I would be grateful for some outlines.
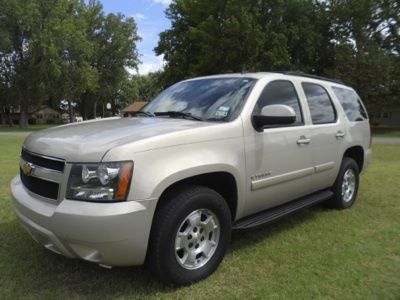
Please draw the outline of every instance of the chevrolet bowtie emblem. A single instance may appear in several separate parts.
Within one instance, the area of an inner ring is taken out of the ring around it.
[[[28,162],[25,162],[23,166],[22,165],[22,169],[23,173],[27,176],[31,176],[32,175],[35,168],[33,164]]]

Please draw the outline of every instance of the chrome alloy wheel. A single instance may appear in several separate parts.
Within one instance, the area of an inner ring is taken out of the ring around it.
[[[189,214],[181,224],[176,235],[175,244],[175,255],[178,262],[183,268],[192,270],[197,269],[205,265],[210,260],[218,246],[220,235],[220,225],[218,219],[214,213],[207,209],[198,209]]]
[[[344,202],[348,202],[351,201],[355,192],[356,182],[356,177],[353,169],[347,169],[343,177],[342,186],[342,198]]]

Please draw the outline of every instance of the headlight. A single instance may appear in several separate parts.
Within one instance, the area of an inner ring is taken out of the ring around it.
[[[112,201],[122,201],[126,200],[129,190],[133,168],[133,164],[130,160],[123,162],[110,162],[94,164],[75,164],[72,166],[68,182],[66,198],[72,200],[77,200],[105,202]]]

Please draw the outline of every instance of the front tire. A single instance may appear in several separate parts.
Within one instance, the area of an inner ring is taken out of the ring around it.
[[[147,263],[153,273],[164,282],[179,285],[186,285],[201,280],[214,272],[222,260],[230,242],[231,232],[231,215],[228,205],[221,195],[209,188],[195,185],[186,185],[167,193],[166,197],[160,205],[155,214],[148,250]]]
[[[331,207],[339,209],[343,209],[350,208],[354,203],[356,199],[358,191],[359,183],[359,168],[357,164],[354,159],[348,157],[344,157],[341,166],[338,176],[334,184],[331,189],[334,194],[332,198],[328,202]]]

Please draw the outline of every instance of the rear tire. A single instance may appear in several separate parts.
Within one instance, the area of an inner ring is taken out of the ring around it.
[[[185,185],[168,193],[155,214],[148,249],[147,264],[151,271],[163,282],[178,285],[186,285],[201,280],[214,272],[222,260],[230,242],[232,222],[229,208],[223,197],[213,190],[206,187],[191,185]]]
[[[332,207],[338,209],[343,209],[350,208],[354,203],[356,199],[359,185],[359,168],[357,164],[354,159],[348,157],[344,157],[340,168],[338,176],[334,184],[331,189],[334,194],[332,198],[327,203]]]

